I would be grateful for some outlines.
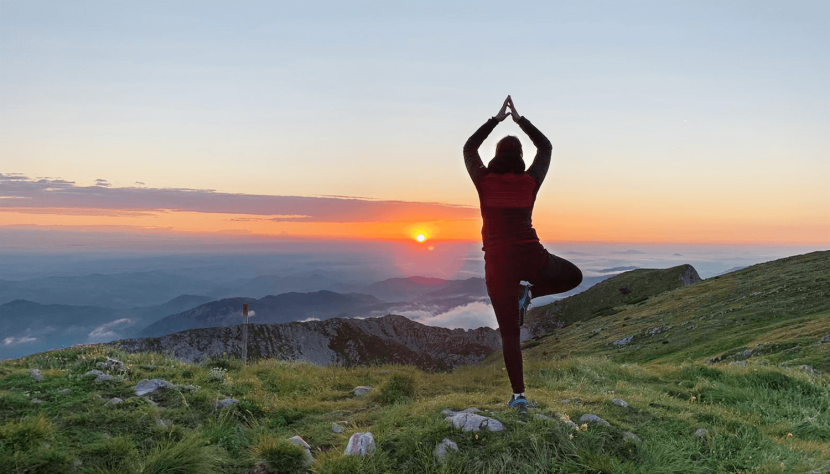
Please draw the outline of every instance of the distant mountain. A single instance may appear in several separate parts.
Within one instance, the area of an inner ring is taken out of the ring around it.
[[[42,304],[56,304],[118,308],[144,307],[163,304],[182,294],[204,294],[206,289],[215,285],[211,282],[192,277],[186,277],[160,272],[132,272],[128,273],[105,274],[95,273],[83,276],[61,276],[38,278],[23,280],[0,280],[0,303],[21,299],[38,302]]]
[[[597,272],[602,273],[612,273],[621,272],[639,269],[641,267],[633,266],[623,266],[621,267],[616,267],[605,269],[600,270]]]
[[[233,297],[240,296],[256,298],[261,298],[265,296],[293,292],[310,292],[322,290],[337,284],[339,280],[317,273],[305,276],[301,275],[260,275],[251,279],[233,283],[216,291],[221,297]]]
[[[426,371],[448,370],[456,366],[474,364],[502,346],[498,331],[485,327],[471,330],[449,329],[423,325],[401,316],[388,315],[383,317],[363,319],[333,318],[323,321],[296,322],[277,324],[249,324],[248,354],[251,359],[266,358],[307,361],[319,365],[337,364],[349,366],[373,364],[413,364]],[[168,353],[181,360],[195,361],[205,357],[218,357],[226,354],[241,357],[241,324],[229,327],[216,327],[187,330],[160,337],[120,340],[109,344],[130,352],[150,351]]]
[[[373,296],[356,293],[342,294],[325,290],[314,292],[304,293],[292,292],[258,299],[242,297],[228,298],[204,304],[190,310],[168,316],[147,327],[138,334],[143,337],[160,336],[188,329],[236,325],[241,323],[243,304],[247,303],[254,314],[251,318],[251,322],[262,323],[276,323],[305,320],[310,318],[325,319],[341,317],[367,316],[374,312],[386,311],[390,304],[382,301]]]
[[[142,328],[171,313],[178,313],[210,300],[207,296],[181,295],[161,305],[121,309],[95,306],[80,306],[53,304],[46,304],[25,300],[16,300],[0,305],[0,358],[17,357],[41,351],[80,343],[95,342],[104,342],[134,334],[137,329]]]
[[[456,285],[461,280],[447,280],[428,277],[415,276],[403,278],[393,278],[374,283],[361,288],[359,292],[373,295],[382,300],[392,302],[409,301],[422,295]]]

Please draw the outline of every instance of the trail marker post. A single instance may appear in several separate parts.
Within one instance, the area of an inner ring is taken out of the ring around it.
[[[248,322],[248,304],[243,304],[243,314],[242,337],[242,356],[243,362],[247,362],[247,356]]]

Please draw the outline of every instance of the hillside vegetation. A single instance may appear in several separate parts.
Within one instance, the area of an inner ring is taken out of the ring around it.
[[[527,417],[519,417],[505,406],[510,392],[500,353],[493,353],[484,363],[443,373],[425,373],[411,366],[388,365],[345,368],[265,359],[246,365],[237,359],[221,357],[190,364],[152,353],[127,354],[111,346],[78,347],[0,362],[0,473],[69,472],[110,473],[260,473],[295,472],[338,473],[793,473],[830,472],[830,377],[825,373],[830,342],[828,279],[830,252],[821,252],[773,262],[670,291],[573,324],[526,343],[525,362],[527,394],[536,405]],[[503,425],[503,431],[461,431],[445,420],[444,409],[461,410],[474,407]],[[347,440],[355,432],[372,432],[377,448],[370,456],[344,456]],[[165,379],[170,387],[138,397],[133,389],[142,379]],[[305,450],[285,440],[296,434],[308,442],[314,463],[304,464]],[[439,460],[433,451],[446,437],[459,448]],[[579,419],[585,414],[600,416],[608,425]],[[93,368],[107,372],[107,377],[84,377]],[[355,395],[357,386],[373,387],[364,395]],[[44,380],[38,382],[29,369],[38,369]],[[334,422],[345,428],[341,434],[331,430]],[[625,345],[613,343],[631,337]]]

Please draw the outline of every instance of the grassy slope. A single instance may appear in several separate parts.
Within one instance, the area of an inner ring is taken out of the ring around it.
[[[258,466],[270,466],[270,472],[295,472],[300,453],[281,441],[297,433],[311,444],[316,459],[314,473],[426,472],[612,472],[616,473],[809,472],[830,462],[830,378],[775,364],[812,362],[814,367],[825,367],[829,344],[811,345],[828,331],[828,252],[777,261],[673,291],[623,309],[620,313],[580,322],[537,341],[525,352],[527,393],[538,405],[536,413],[562,413],[576,421],[583,413],[594,413],[610,421],[611,427],[588,426],[586,431],[573,431],[562,423],[529,418],[522,420],[504,407],[510,387],[498,353],[489,364],[429,375],[409,366],[341,368],[268,360],[245,366],[234,360],[212,360],[202,366],[180,363],[156,354],[126,354],[102,346],[78,347],[0,363],[0,472],[173,472],[251,472]],[[506,424],[501,433],[460,433],[443,421],[442,408],[461,409],[476,406]],[[100,384],[78,377],[107,355],[124,360],[131,369],[115,382]],[[131,396],[130,388],[142,378],[158,378],[199,387],[194,391],[171,389],[152,397],[156,404]],[[749,359],[747,366],[703,363],[709,358],[757,343],[767,343],[771,352]],[[349,435],[358,431],[372,431],[379,450],[368,459],[342,456]],[[664,334],[636,337],[629,346],[618,348],[608,345],[614,339],[659,325],[675,326]],[[445,436],[458,443],[459,452],[440,465],[431,452]],[[211,403],[228,395],[242,400],[230,409],[218,410]],[[209,378],[212,365],[230,369],[223,383]],[[354,397],[350,390],[359,384],[376,387],[368,396]],[[46,379],[38,384],[27,373],[29,367],[39,367]],[[638,444],[626,442],[621,433],[630,430],[643,440]],[[341,422],[347,430],[339,435],[330,431],[331,421]],[[127,401],[108,408],[102,403],[115,395]],[[616,397],[626,400],[631,408],[618,407],[610,401]],[[709,431],[702,439],[693,434],[698,427]],[[162,427],[157,420],[173,422]]]

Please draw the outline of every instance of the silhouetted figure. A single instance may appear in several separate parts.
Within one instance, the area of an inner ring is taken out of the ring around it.
[[[487,289],[498,321],[503,344],[503,354],[508,375],[514,392],[508,405],[526,414],[527,401],[524,395],[523,369],[520,342],[520,327],[531,298],[530,289],[524,282],[532,284],[532,298],[565,292],[578,286],[582,280],[582,273],[573,263],[545,251],[533,227],[531,218],[536,196],[549,168],[552,148],[550,141],[529,121],[518,114],[509,95],[498,114],[490,119],[469,138],[463,148],[465,164],[478,192],[483,222],[482,233]],[[497,144],[495,156],[485,168],[477,149],[499,123],[509,115],[530,138],[538,151],[530,167],[525,171],[521,143],[517,137],[507,135]]]

